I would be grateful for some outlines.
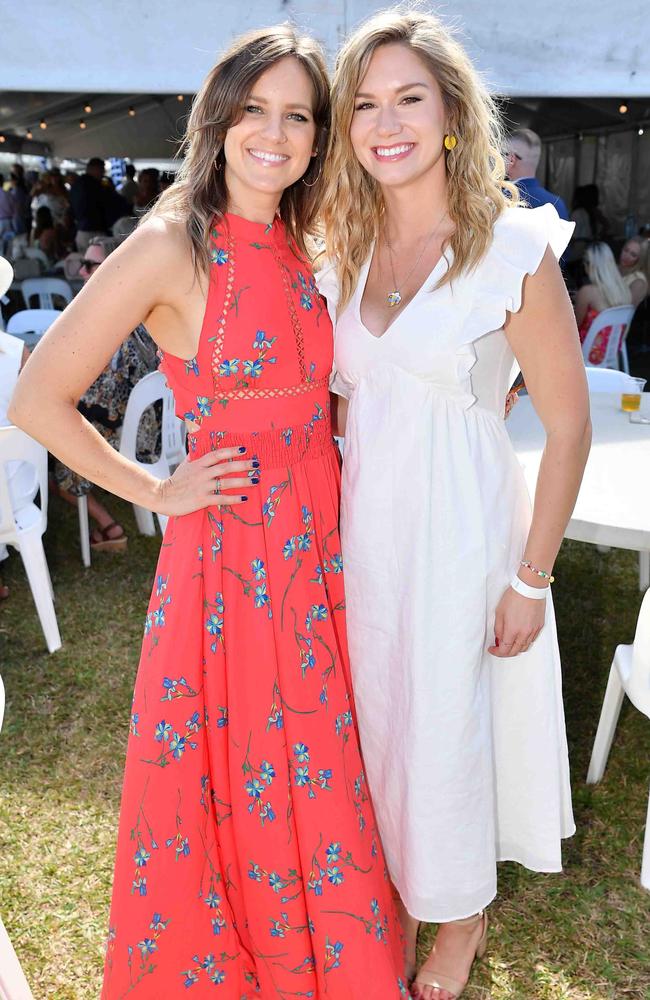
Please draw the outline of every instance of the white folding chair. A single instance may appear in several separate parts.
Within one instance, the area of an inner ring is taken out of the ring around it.
[[[1,919],[0,920],[0,1000],[34,1000],[30,989],[16,954]],[[0,729],[1,731],[4,713],[5,701],[5,692],[1,676],[0,679]]]
[[[40,338],[61,314],[61,311],[52,309],[26,309],[14,314],[7,322],[7,332],[15,336],[22,337],[26,334],[34,334]]]
[[[598,367],[591,367],[587,366],[586,371],[589,393],[596,393],[605,392],[616,393],[620,393],[628,391],[638,391],[632,377],[624,372],[613,369]]]
[[[639,614],[633,645],[619,645],[615,651],[595,739],[586,782],[594,785],[602,779],[611,747],[617,722],[625,694],[636,708],[650,719],[650,590],[647,590]],[[641,885],[650,890],[650,803],[649,799],[641,875]]]
[[[71,286],[63,278],[52,278],[42,277],[23,280],[21,290],[26,309],[31,309],[31,297],[37,297],[39,309],[47,309],[52,310],[56,308],[54,302],[55,297],[63,299],[67,305],[72,301],[73,293]]]
[[[171,415],[174,421],[178,421],[173,408],[173,395],[167,385],[163,374],[156,371],[145,376],[136,384],[130,394],[125,413],[120,440],[120,453],[131,461],[135,462],[154,476],[161,479],[169,477],[172,472],[165,439],[169,438],[172,456],[178,457],[178,448],[174,441],[174,434],[168,430]],[[145,410],[158,400],[163,400],[163,444],[160,457],[153,463],[142,463],[137,461],[137,433],[140,420]],[[138,528],[143,535],[155,535],[155,524],[152,512],[135,504],[133,508]],[[168,520],[167,516],[156,512],[161,531],[163,535]]]
[[[583,358],[587,366],[614,369],[620,369],[619,354],[622,358],[624,371],[629,375],[629,364],[625,343],[631,322],[636,308],[631,305],[613,307],[602,311],[594,319],[590,326],[586,337],[582,345]],[[599,333],[608,327],[612,327],[603,358],[597,362],[589,359],[591,352]]]
[[[47,463],[47,449],[16,427],[0,427],[0,543],[10,545],[20,552],[48,649],[51,654],[62,646],[53,603],[53,590],[42,541],[42,536],[47,526],[48,482]],[[13,512],[5,463],[13,461],[27,462],[34,467],[40,495],[40,508],[33,501]]]
[[[164,376],[158,372],[153,372],[141,379],[133,389],[129,397],[120,438],[120,453],[141,466],[158,478],[167,478],[186,456],[185,445],[185,423],[176,416],[173,392],[168,388]],[[162,400],[161,454],[155,463],[137,463],[137,434],[140,421],[145,410],[158,400]],[[89,521],[87,496],[78,497],[78,512],[82,560],[85,567],[91,566],[91,550],[89,540]],[[133,503],[134,516],[140,533],[151,536],[157,533],[153,513]],[[164,514],[155,513],[163,535],[168,519]]]

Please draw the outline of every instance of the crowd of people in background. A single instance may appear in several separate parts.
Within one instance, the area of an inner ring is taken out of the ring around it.
[[[7,178],[0,173],[0,253],[10,257],[20,256],[21,248],[28,246],[42,250],[49,265],[53,266],[72,252],[84,253],[92,238],[103,236],[124,236],[131,232],[159,195],[173,180],[173,175],[149,166],[137,172],[133,164],[127,164],[124,179],[118,188],[107,174],[105,160],[94,157],[89,160],[83,173],[65,172],[55,166],[41,173],[26,171],[20,163],[14,163]]]

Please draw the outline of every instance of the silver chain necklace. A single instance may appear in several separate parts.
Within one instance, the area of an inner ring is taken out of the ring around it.
[[[426,240],[420,253],[407,275],[398,287],[394,268],[393,253],[393,249],[388,239],[385,226],[383,230],[383,237],[389,252],[389,257],[394,287],[387,295],[387,302],[390,307],[396,307],[400,305],[402,301],[402,296],[399,288],[404,288],[410,278],[416,269],[433,238],[437,234],[448,213],[446,209],[437,225],[432,231]]]

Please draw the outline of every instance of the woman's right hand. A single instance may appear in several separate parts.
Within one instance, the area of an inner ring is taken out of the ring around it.
[[[259,462],[252,460],[243,460],[240,448],[226,448],[213,451],[191,461],[187,458],[180,464],[171,477],[159,482],[157,501],[154,508],[157,512],[170,516],[180,516],[211,506],[233,505],[243,503],[248,499],[247,490],[259,481]],[[247,475],[251,470],[255,473],[252,478]]]

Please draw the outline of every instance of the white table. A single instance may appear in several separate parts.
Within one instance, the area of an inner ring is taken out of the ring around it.
[[[564,537],[584,542],[633,550],[640,553],[640,590],[646,590],[650,585],[650,424],[632,424],[628,415],[620,410],[620,393],[593,393],[590,398],[593,429],[592,447],[574,512]],[[514,408],[506,425],[523,468],[530,494],[533,498],[545,438],[544,431],[528,397],[522,397]],[[647,400],[644,407],[650,411]]]

